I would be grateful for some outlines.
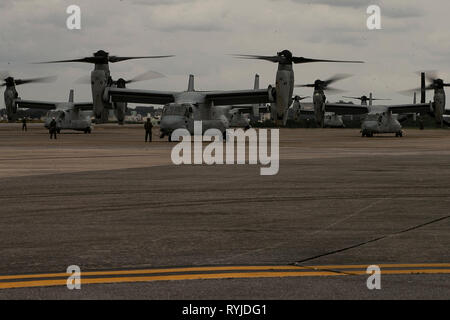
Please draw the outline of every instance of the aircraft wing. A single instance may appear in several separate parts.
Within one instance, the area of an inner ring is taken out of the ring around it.
[[[409,104],[401,105],[389,106],[387,107],[388,111],[390,111],[394,114],[416,113],[427,113],[432,112],[432,107],[430,103],[426,103],[424,104]]]
[[[84,102],[86,103],[74,103],[74,108],[79,110],[84,111],[93,110],[93,103],[89,102]]]
[[[238,105],[230,107],[235,110],[239,110],[240,113],[253,113],[253,110],[254,106],[252,105]],[[269,112],[268,109],[268,107],[264,105],[260,105],[262,106],[258,106],[260,112]]]
[[[170,103],[175,102],[175,92],[156,91],[144,90],[128,89],[112,88],[108,88],[108,95],[114,103],[115,102],[142,103],[157,104],[164,105]]]
[[[52,102],[39,101],[31,100],[24,100],[19,99],[15,100],[16,107],[20,108],[39,109],[44,110],[52,110],[57,108],[58,103]]]
[[[210,102],[217,106],[235,105],[252,104],[261,104],[270,102],[269,90],[265,89],[261,89],[259,90],[251,90],[229,91],[225,91],[209,92],[205,94],[205,102]]]
[[[346,115],[361,114],[365,114],[369,112],[368,107],[364,106],[348,104],[325,103],[325,112],[332,112],[339,115]]]

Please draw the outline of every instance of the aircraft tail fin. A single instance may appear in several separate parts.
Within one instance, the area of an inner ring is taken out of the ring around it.
[[[67,102],[72,103],[74,102],[74,91],[75,90],[71,89],[69,95],[69,101]]]
[[[254,90],[258,90],[260,87],[259,79],[259,75],[257,74],[255,75],[254,86]],[[259,106],[258,104],[254,104],[253,107],[253,116],[255,117],[259,117]]]
[[[426,98],[425,81],[425,74],[423,71],[421,74],[421,103],[426,103]]]
[[[260,88],[259,82],[259,78],[260,78],[258,74],[256,74],[255,77],[254,85],[254,89],[257,90]]]
[[[194,92],[195,90],[195,79],[194,75],[190,75],[189,78],[188,88],[188,92]]]

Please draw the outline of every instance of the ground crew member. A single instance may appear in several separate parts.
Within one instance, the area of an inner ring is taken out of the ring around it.
[[[27,131],[27,122],[26,117],[23,117],[22,122],[22,131]]]
[[[147,118],[147,120],[145,124],[144,123],[145,133],[145,142],[150,141],[148,142],[152,142],[152,131],[153,125],[150,119],[151,118]]]
[[[54,136],[54,139],[57,139],[57,124],[55,119],[53,116],[51,123],[50,121],[49,128],[50,138],[51,140]]]

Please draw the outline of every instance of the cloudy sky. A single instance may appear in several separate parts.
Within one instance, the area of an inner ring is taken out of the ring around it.
[[[163,60],[140,60],[111,64],[112,76],[129,78],[149,70],[162,72],[166,78],[133,84],[133,88],[170,90],[186,90],[189,73],[196,74],[196,88],[200,90],[235,89],[252,88],[254,73],[260,73],[262,87],[274,82],[277,65],[270,62],[234,59],[230,53],[272,55],[283,49],[290,49],[295,55],[313,58],[365,60],[365,65],[315,63],[295,66],[296,83],[301,84],[329,77],[336,73],[351,73],[353,77],[337,83],[335,87],[346,90],[348,95],[359,95],[371,93],[380,98],[392,98],[394,103],[405,103],[413,100],[395,92],[419,86],[419,77],[414,72],[421,70],[439,70],[439,75],[450,82],[450,38],[448,13],[450,9],[450,2],[446,0],[419,1],[415,0],[240,0],[0,0],[0,70],[7,70],[17,78],[58,75],[58,82],[51,84],[21,85],[19,92],[22,98],[58,101],[66,101],[69,89],[74,87],[77,101],[90,100],[90,86],[73,83],[78,79],[89,74],[93,66],[88,64],[34,65],[30,63],[44,60],[82,58],[102,48],[114,55],[160,55],[173,54],[177,57]],[[367,15],[366,10],[371,3],[381,6],[382,30],[369,31],[366,26]],[[80,6],[82,11],[82,30],[68,30],[66,8],[73,4]],[[298,89],[296,94],[311,95],[311,89]],[[328,95],[330,101],[341,99],[339,95]]]

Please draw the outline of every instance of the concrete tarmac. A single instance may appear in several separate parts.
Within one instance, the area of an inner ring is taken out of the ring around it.
[[[64,273],[69,265],[79,265],[82,271],[129,270],[158,268],[240,266],[334,266],[331,271],[347,265],[420,264],[450,264],[450,132],[446,130],[405,130],[403,139],[387,135],[361,139],[358,129],[281,129],[280,134],[280,171],[276,176],[260,176],[260,165],[173,165],[169,156],[175,143],[160,140],[154,127],[153,143],[145,143],[143,126],[99,125],[89,134],[67,132],[60,135],[56,141],[51,140],[42,125],[29,124],[29,132],[23,133],[19,124],[0,124],[0,257],[0,276],[32,274]],[[386,299],[391,298],[450,299],[450,265],[438,267],[446,272],[428,273],[382,274],[382,290],[367,290],[366,282],[369,275],[318,276],[212,279],[132,282],[82,285],[82,290],[68,290],[65,286],[0,289],[0,299],[42,298],[59,299],[140,299]]]

